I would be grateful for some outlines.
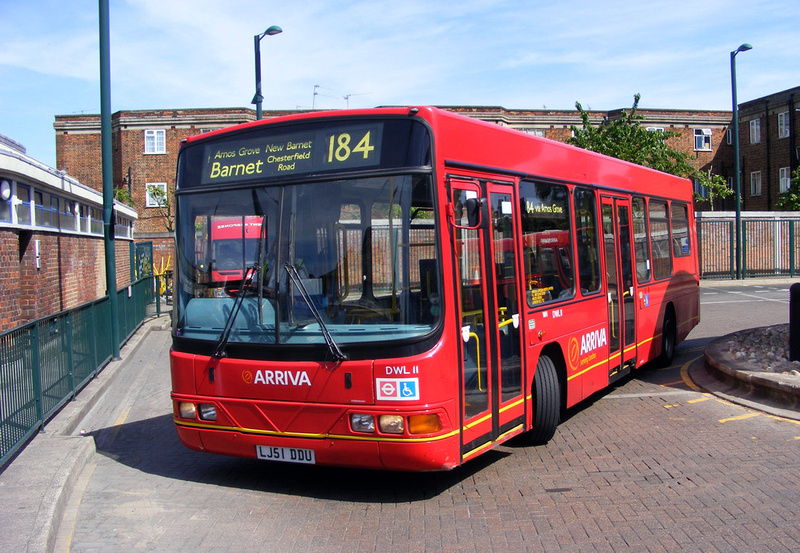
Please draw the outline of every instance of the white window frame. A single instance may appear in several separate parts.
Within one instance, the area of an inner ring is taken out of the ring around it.
[[[156,200],[152,195],[151,190],[155,188],[160,188],[164,193],[165,199],[168,192],[167,189],[167,182],[159,182],[157,183],[146,183],[146,202],[145,207],[149,208],[153,208],[164,207],[164,204]]]
[[[778,113],[778,138],[787,138],[790,136],[789,119],[789,111]]]
[[[163,129],[149,129],[144,131],[144,154],[166,154],[166,131]]]
[[[750,173],[751,196],[762,196],[762,188],[761,171],[755,171]]]
[[[750,144],[756,144],[761,142],[761,132],[760,119],[754,119],[749,122],[750,132]]]
[[[779,193],[786,193],[791,186],[791,171],[790,167],[781,167],[779,170]]]
[[[524,132],[531,135],[544,138],[546,137],[546,129],[542,128],[527,128],[522,131]]]
[[[726,140],[728,145],[732,145],[733,143],[733,131],[731,127],[729,126],[726,130]]]
[[[662,127],[649,126],[645,128],[647,131],[656,132],[664,132],[666,128]]]
[[[694,131],[694,151],[712,151],[712,140],[711,142],[712,133],[711,129],[705,128],[695,128]]]

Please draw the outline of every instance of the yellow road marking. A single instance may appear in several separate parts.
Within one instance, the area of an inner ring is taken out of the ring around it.
[[[734,421],[738,421],[760,416],[762,413],[748,413],[748,414],[732,417],[731,417],[725,419],[721,419],[717,422],[724,423]]]
[[[690,400],[686,403],[692,404],[701,402],[706,401],[710,399],[709,397],[704,397],[696,399],[692,400]]]
[[[680,371],[681,377],[684,383],[691,389],[698,392],[702,391],[691,379],[688,374],[688,367],[694,362],[702,356],[698,356],[688,361],[681,367]]]

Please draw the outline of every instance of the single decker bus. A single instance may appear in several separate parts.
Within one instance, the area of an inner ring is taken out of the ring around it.
[[[186,139],[180,150],[176,186],[176,261],[171,361],[173,416],[179,438],[190,449],[273,461],[411,471],[449,470],[514,437],[537,445],[551,440],[566,410],[648,362],[670,363],[676,347],[699,321],[698,256],[690,181],[584,150],[431,107],[406,107],[299,114],[248,123]]]

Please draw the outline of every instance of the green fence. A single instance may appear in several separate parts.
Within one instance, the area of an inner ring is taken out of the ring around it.
[[[112,356],[111,317],[110,302],[108,296],[73,309],[42,318],[0,334],[0,468],[4,465],[47,421],[110,361]],[[157,315],[161,312],[160,300],[156,301],[154,276],[147,276],[118,291],[118,314],[120,333],[120,346],[128,340],[148,316]]]
[[[796,277],[800,272],[796,266],[800,258],[800,219],[772,217],[774,218],[749,218],[741,220],[742,278],[763,277]],[[699,247],[700,272],[701,278],[712,279],[732,279],[736,277],[735,232],[735,221],[731,219],[698,219],[697,224]]]

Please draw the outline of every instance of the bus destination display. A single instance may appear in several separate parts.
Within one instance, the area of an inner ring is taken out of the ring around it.
[[[380,164],[381,145],[383,124],[377,123],[364,125],[337,126],[325,129],[266,136],[258,138],[247,138],[213,142],[205,146],[201,182],[207,184],[256,180],[273,177],[376,166]]]

